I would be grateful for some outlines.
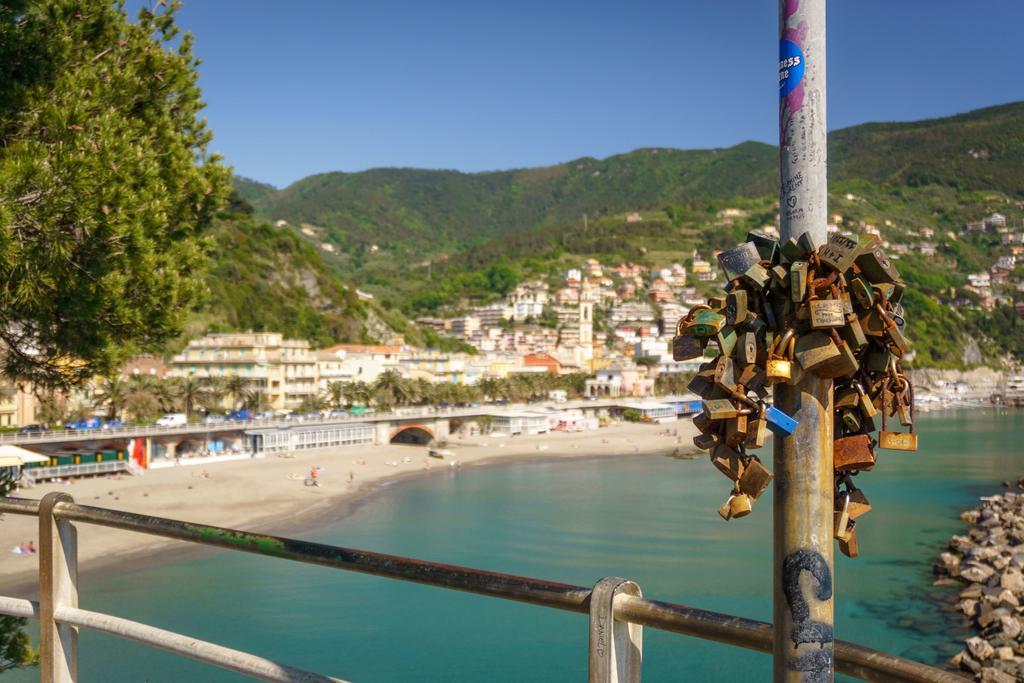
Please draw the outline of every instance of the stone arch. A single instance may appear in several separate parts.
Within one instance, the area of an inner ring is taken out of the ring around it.
[[[434,432],[428,427],[421,424],[409,424],[403,425],[392,431],[390,439],[390,444],[409,444],[428,445],[434,438]]]

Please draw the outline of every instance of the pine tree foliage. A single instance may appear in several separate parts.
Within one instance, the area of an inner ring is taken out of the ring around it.
[[[212,136],[200,114],[202,107],[191,35],[180,34],[174,20],[177,2],[141,10],[136,22],[130,22],[122,4],[103,0],[0,0],[0,341],[3,345],[0,370],[9,376],[47,385],[76,383],[110,367],[128,352],[157,346],[175,334],[183,314],[195,303],[202,286],[197,276],[205,261],[202,233],[226,198],[230,172],[207,148]]]

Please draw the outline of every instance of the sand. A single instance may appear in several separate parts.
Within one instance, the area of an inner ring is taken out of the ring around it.
[[[382,490],[382,484],[399,478],[430,475],[451,470],[450,459],[429,458],[424,446],[393,445],[368,447],[360,446],[295,452],[294,457],[269,457],[152,470],[139,477],[81,479],[72,484],[44,483],[17,494],[26,498],[40,498],[51,490],[71,494],[77,503],[226,527],[301,537],[304,532],[348,514],[355,504]],[[465,440],[453,439],[448,446],[461,471],[476,466],[591,457],[620,457],[693,451],[692,437],[696,432],[689,419],[663,424],[622,424],[585,432],[509,437],[480,436]],[[116,564],[154,562],[195,550],[195,545],[79,523],[79,570],[87,576]],[[7,514],[0,518],[0,595],[28,597],[36,593],[38,562],[36,556],[12,554],[10,549],[30,540],[38,545],[37,518]],[[306,486],[304,480],[315,465],[322,468],[319,487]]]

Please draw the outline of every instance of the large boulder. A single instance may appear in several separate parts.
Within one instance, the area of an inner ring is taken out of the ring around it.
[[[990,659],[994,656],[994,648],[984,639],[978,636],[965,640],[969,652],[974,659],[984,662]]]

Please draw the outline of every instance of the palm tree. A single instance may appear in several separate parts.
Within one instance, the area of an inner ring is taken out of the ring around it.
[[[236,409],[245,404],[250,402],[251,396],[250,384],[249,379],[238,375],[233,375],[225,378],[223,385],[224,391],[231,400],[231,405],[232,409]]]
[[[218,411],[223,409],[224,400],[228,393],[226,387],[226,378],[222,377],[210,377],[205,379],[206,390],[204,395],[201,400],[202,407],[207,411]]]
[[[154,376],[142,374],[129,376],[124,382],[126,386],[126,394],[124,402],[124,409],[133,420],[140,421],[152,417],[161,411],[167,408],[161,398],[163,394],[163,383]]]
[[[350,404],[355,403],[359,403],[365,405],[369,403],[373,395],[371,388],[366,382],[363,381],[347,382],[344,394]]]
[[[340,381],[328,382],[323,395],[333,409],[340,409],[345,402],[347,385]]]
[[[94,392],[96,408],[106,406],[106,415],[108,419],[118,418],[122,411],[129,392],[128,384],[117,374],[103,379]]]
[[[499,394],[501,381],[498,378],[486,377],[481,379],[477,385],[485,400],[494,400],[498,398]]]
[[[378,405],[388,410],[396,404],[401,404],[409,394],[406,386],[406,381],[397,370],[387,370],[378,377],[373,386],[373,392],[374,398]]]
[[[312,394],[305,397],[300,404],[299,411],[304,413],[319,412],[325,410],[328,406],[327,400],[321,396],[316,394]]]
[[[208,394],[208,387],[205,380],[194,376],[180,377],[172,378],[172,384],[174,387],[174,392],[179,404],[183,409],[187,418],[191,416],[197,406],[202,405],[207,398]]]

